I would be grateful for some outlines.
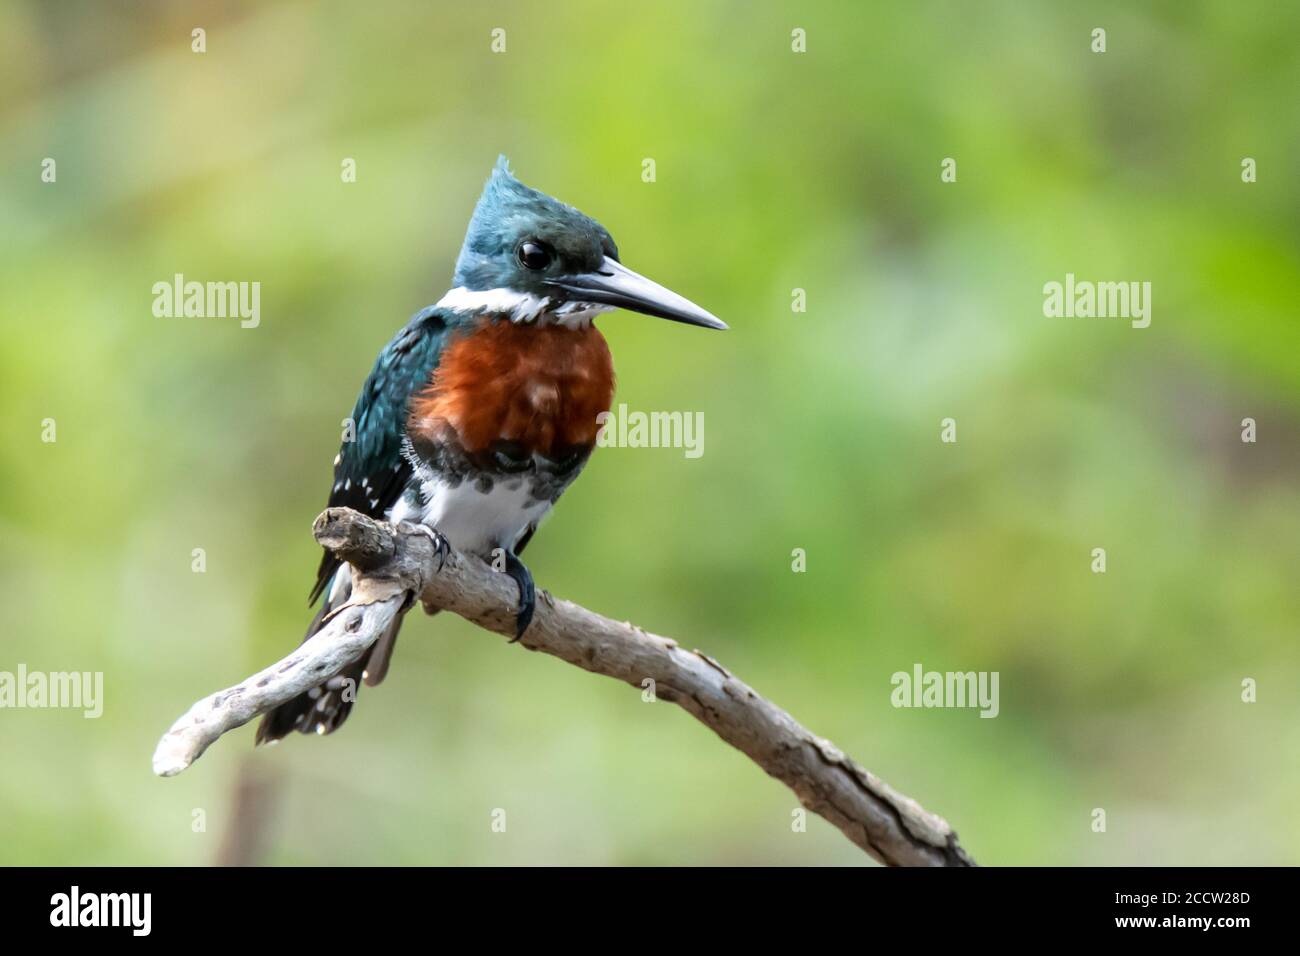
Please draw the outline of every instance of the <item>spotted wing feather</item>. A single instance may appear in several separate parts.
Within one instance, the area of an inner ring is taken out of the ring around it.
[[[426,384],[438,360],[449,330],[446,314],[431,308],[418,312],[381,352],[358,397],[350,417],[352,425],[350,437],[346,434],[334,466],[334,479],[328,502],[329,507],[349,507],[375,518],[382,518],[402,494],[412,472],[401,452],[408,403],[412,395]],[[322,557],[309,603],[314,603],[328,586],[341,562],[326,550]]]
[[[409,397],[425,385],[436,367],[449,329],[448,316],[433,308],[417,313],[380,354],[357,399],[352,414],[352,441],[344,440],[336,461],[329,505],[350,507],[373,517],[383,517],[400,496],[411,473],[401,453]],[[307,691],[264,715],[256,734],[258,744],[278,740],[295,730],[304,733],[329,733],[338,728],[349,715],[361,681],[373,685],[383,678],[401,621],[400,616],[364,655],[329,681]],[[324,552],[310,600],[313,604],[325,590],[329,592],[306,632],[304,642],[316,632],[334,607],[346,601],[350,593],[350,576],[345,574],[335,583],[341,564],[330,552]]]

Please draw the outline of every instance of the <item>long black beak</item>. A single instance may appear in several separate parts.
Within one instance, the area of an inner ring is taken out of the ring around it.
[[[597,271],[548,280],[550,284],[565,290],[585,302],[609,305],[688,324],[725,331],[729,327],[710,313],[681,296],[628,268],[606,256]]]

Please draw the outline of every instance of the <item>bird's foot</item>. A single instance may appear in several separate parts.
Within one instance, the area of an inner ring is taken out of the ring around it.
[[[519,609],[516,616],[516,635],[509,643],[515,643],[520,639],[532,620],[536,605],[535,586],[531,572],[513,552],[506,550],[506,565],[504,570],[517,584],[520,594]]]
[[[451,547],[445,536],[435,529],[420,523],[404,521],[398,523],[397,531],[408,534],[419,534],[426,537],[432,542],[435,555],[438,559],[438,571],[442,570],[446,560],[451,552]]]

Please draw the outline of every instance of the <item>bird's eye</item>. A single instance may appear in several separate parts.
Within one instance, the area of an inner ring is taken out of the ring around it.
[[[521,265],[530,270],[537,271],[545,269],[552,262],[552,252],[543,244],[534,240],[525,240],[518,245],[516,252],[517,258]]]

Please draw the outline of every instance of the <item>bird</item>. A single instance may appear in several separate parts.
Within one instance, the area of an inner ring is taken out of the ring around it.
[[[535,580],[519,557],[541,521],[584,468],[596,444],[602,414],[610,410],[616,382],[610,349],[593,320],[618,308],[704,328],[726,330],[727,325],[702,307],[624,266],[609,230],[578,209],[520,182],[502,155],[493,167],[470,218],[449,289],[437,302],[416,312],[380,352],[356,399],[334,467],[328,506],[347,507],[430,537],[442,558],[452,549],[488,560],[514,580],[520,593],[514,641],[523,636],[535,610]],[[338,730],[351,711],[361,684],[374,687],[387,675],[403,614],[363,654],[336,676],[267,712],[258,727],[256,744],[273,743],[294,732],[322,735]],[[309,640],[350,597],[351,567],[324,551],[308,606],[323,598],[303,640]]]

